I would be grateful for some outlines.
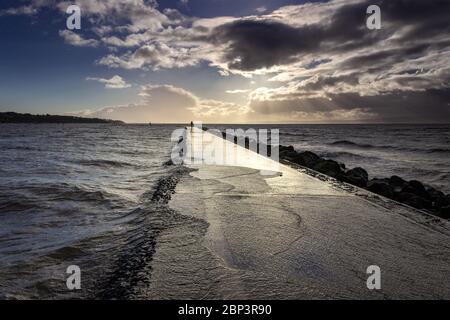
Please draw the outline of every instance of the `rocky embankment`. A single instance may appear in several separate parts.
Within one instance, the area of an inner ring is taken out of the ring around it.
[[[293,146],[287,146],[279,145],[279,158],[311,169],[336,179],[370,191],[374,193],[410,206],[418,209],[425,210],[435,215],[445,219],[450,219],[450,194],[446,194],[432,187],[415,180],[408,181],[398,176],[392,176],[388,178],[375,178],[369,179],[369,175],[365,169],[360,167],[349,169],[343,164],[330,159],[325,159],[314,153],[309,151],[297,152]],[[270,155],[271,148],[266,145],[258,144],[257,147],[258,153],[261,148],[267,148],[267,154]],[[238,140],[236,136],[230,138],[226,136],[224,131],[221,136],[237,144]],[[250,141],[246,136],[245,141],[245,147],[249,149]]]
[[[333,160],[325,159],[310,151],[297,152],[292,146],[280,146],[280,158],[314,170],[332,177],[336,179],[370,191],[380,195],[408,205],[418,209],[426,210],[436,215],[446,219],[450,219],[450,194],[446,195],[442,192],[430,186],[425,185],[419,181],[415,180],[408,181],[398,176],[392,176],[388,178],[374,178],[370,179],[366,170],[360,167],[349,169],[343,163],[339,163]]]

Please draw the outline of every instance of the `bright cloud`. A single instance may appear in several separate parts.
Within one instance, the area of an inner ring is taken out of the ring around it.
[[[220,110],[245,110],[253,116],[269,119],[291,119],[320,118],[365,120],[398,121],[402,119],[430,121],[450,118],[448,103],[450,96],[450,27],[448,21],[450,2],[435,0],[411,0],[403,1],[381,0],[377,3],[382,9],[382,30],[368,30],[365,25],[366,9],[372,2],[368,0],[341,0],[285,6],[270,12],[263,6],[256,8],[257,15],[242,17],[221,16],[210,18],[187,17],[175,9],[159,10],[156,0],[76,0],[69,2],[81,5],[89,22],[88,29],[78,33],[66,30],[60,31],[60,35],[68,45],[113,48],[110,52],[102,54],[96,61],[97,66],[119,69],[136,69],[151,72],[197,66],[204,62],[224,76],[264,77],[272,83],[271,87],[248,91],[244,89],[228,90],[229,94],[247,94],[247,100],[236,106],[223,101],[208,102],[197,97],[189,110],[202,110],[204,115],[221,114]],[[35,0],[24,5],[1,11],[3,15],[23,14],[30,15],[52,5],[53,1]],[[57,8],[63,13],[69,1],[58,2]],[[170,90],[162,87],[154,91]],[[108,82],[113,79],[96,79]]]
[[[261,7],[256,8],[256,12],[261,13],[263,13],[267,11],[267,8],[265,6],[261,6]]]
[[[121,120],[132,123],[144,123],[148,122],[159,123],[187,123],[193,120],[200,120],[206,122],[235,122],[237,118],[246,119],[250,110],[245,106],[208,99],[202,99],[190,92],[184,89],[170,85],[146,85],[141,87],[139,95],[140,101],[126,105],[104,107],[97,110],[84,110],[73,114],[85,116]]]
[[[68,30],[63,30],[59,32],[59,34],[64,40],[67,43],[74,46],[87,47],[94,47],[98,46],[99,42],[97,40],[93,39],[84,39],[83,37],[76,33],[72,31]]]
[[[107,79],[91,77],[87,77],[86,80],[91,81],[96,81],[105,84],[105,88],[112,89],[120,89],[127,88],[131,87],[131,84],[126,83],[123,79],[123,78],[117,75],[116,75],[111,78],[112,79]]]
[[[237,89],[233,90],[227,90],[226,93],[231,94],[240,94],[247,93],[251,90],[247,89]]]

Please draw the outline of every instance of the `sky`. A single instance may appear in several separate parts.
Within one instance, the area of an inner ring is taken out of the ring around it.
[[[193,120],[214,123],[450,123],[450,0],[346,0],[319,1],[279,0],[80,0],[65,1],[49,0],[2,0],[0,4],[0,111],[65,114],[121,120],[132,123],[144,122],[183,123]],[[77,4],[81,10],[81,30],[69,30],[66,25],[68,6]],[[381,29],[369,29],[366,24],[368,5],[379,5],[381,12]]]

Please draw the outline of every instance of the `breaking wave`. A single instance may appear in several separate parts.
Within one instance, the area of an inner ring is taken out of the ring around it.
[[[414,152],[437,153],[450,153],[450,148],[429,148],[423,147],[425,148],[409,147],[400,146],[386,145],[374,145],[366,143],[359,143],[347,140],[339,140],[328,144],[334,146],[339,146],[352,148],[367,149],[391,150],[408,151]]]

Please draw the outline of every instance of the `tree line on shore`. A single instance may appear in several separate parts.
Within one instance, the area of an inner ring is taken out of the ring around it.
[[[50,115],[51,114],[39,115],[35,115],[27,113],[5,112],[0,112],[0,123],[113,123],[120,124],[124,122],[120,121],[95,118],[88,118],[72,116]]]

